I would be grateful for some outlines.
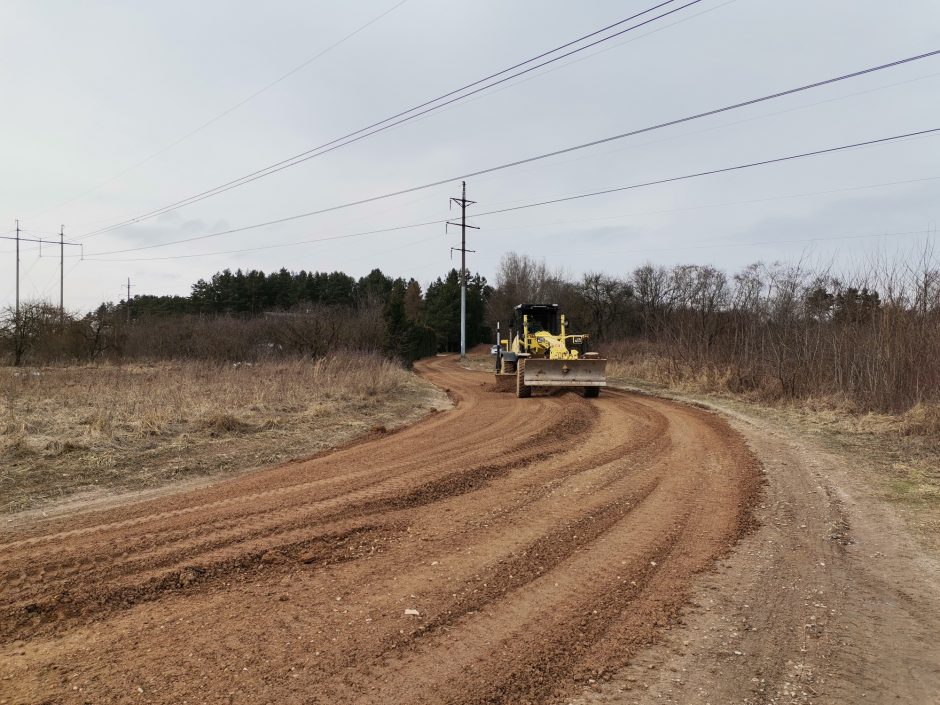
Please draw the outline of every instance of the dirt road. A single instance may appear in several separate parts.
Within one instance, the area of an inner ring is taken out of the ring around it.
[[[790,627],[793,598],[802,604],[807,583],[756,587],[762,577],[772,577],[790,539],[782,526],[769,537],[781,546],[763,546],[767,528],[753,531],[752,510],[770,522],[758,462],[742,436],[716,414],[670,402],[613,391],[594,401],[567,394],[520,399],[486,390],[487,375],[461,370],[451,357],[421,363],[420,372],[452,393],[457,407],[397,433],[378,435],[342,450],[201,489],[128,506],[7,529],[0,539],[0,703],[446,703],[549,702],[579,697],[617,703],[681,693],[678,702],[803,702],[806,690],[791,692],[789,655],[808,639]],[[746,654],[712,621],[740,609],[749,594],[772,598],[747,616],[766,657],[745,667]],[[813,566],[786,564],[783,579],[817,580]],[[725,595],[729,605],[712,611],[708,595]],[[690,632],[715,638],[688,646]],[[706,572],[719,559],[725,573]],[[709,699],[708,689],[725,693],[724,699]]]

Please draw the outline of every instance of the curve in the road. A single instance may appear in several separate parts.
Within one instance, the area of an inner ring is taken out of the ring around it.
[[[741,438],[711,412],[607,389],[599,400],[559,393],[522,400],[487,390],[485,375],[464,370],[449,356],[419,363],[419,372],[452,394],[457,407],[410,427],[298,463],[288,464],[198,490],[9,531],[0,543],[0,690],[19,702],[298,702],[452,703],[543,702],[562,695],[575,683],[605,677],[676,617],[697,576],[746,532],[759,481],[759,466]]]

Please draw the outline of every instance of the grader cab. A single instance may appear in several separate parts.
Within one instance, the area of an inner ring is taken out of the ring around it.
[[[597,397],[601,387],[606,386],[606,359],[601,358],[597,352],[587,352],[588,335],[583,333],[568,333],[566,317],[560,313],[558,304],[521,304],[515,307],[513,321],[507,338],[502,339],[497,325],[497,342],[495,346],[497,385],[502,386],[514,383],[516,395],[521,398],[532,396],[532,387],[570,387],[581,388],[585,397]]]

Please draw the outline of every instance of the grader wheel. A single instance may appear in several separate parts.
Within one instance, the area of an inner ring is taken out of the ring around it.
[[[516,394],[517,398],[527,398],[531,397],[532,390],[531,387],[524,384],[524,378],[525,360],[519,360],[517,364],[516,381]]]

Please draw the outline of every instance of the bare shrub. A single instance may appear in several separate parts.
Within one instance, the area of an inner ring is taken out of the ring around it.
[[[571,319],[585,323],[588,316],[586,308],[578,286],[570,282],[562,270],[551,271],[543,260],[536,260],[527,256],[511,252],[504,255],[497,268],[495,280],[496,286],[487,303],[487,318],[495,328],[495,321],[501,321],[504,325],[512,319],[514,305],[524,303],[558,303]]]
[[[43,365],[94,361],[191,360],[250,361],[273,357],[322,356],[344,350],[367,352],[381,351],[385,342],[386,326],[381,306],[308,305],[289,312],[274,312],[258,316],[180,314],[160,316],[146,316],[127,323],[125,317],[106,305],[82,317],[67,314],[61,319],[58,309],[45,302],[28,302],[21,307],[19,327],[13,310],[7,310],[0,317],[0,354],[5,353],[10,364]]]
[[[919,403],[901,415],[902,432],[907,435],[916,435],[931,436],[935,438],[940,437],[940,404],[931,404]]]
[[[919,258],[902,260],[872,259],[865,270],[840,279],[827,270],[814,270],[799,264],[753,264],[730,278],[712,267],[678,266],[668,270],[647,265],[634,271],[633,282],[645,345],[608,345],[614,371],[666,384],[732,392],[767,401],[810,399],[860,411],[904,412],[918,407],[931,408],[940,400],[940,270],[930,249],[926,249]],[[931,428],[930,422],[913,424],[918,428]]]

